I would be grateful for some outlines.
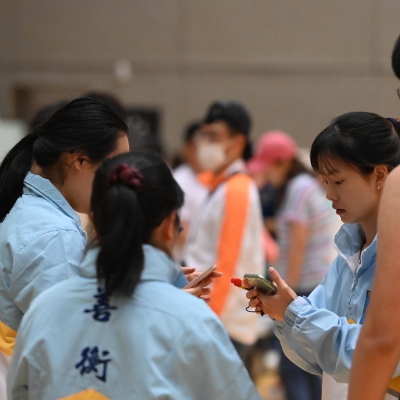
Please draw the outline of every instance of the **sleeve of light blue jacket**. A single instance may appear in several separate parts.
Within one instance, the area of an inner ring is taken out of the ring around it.
[[[274,331],[281,343],[287,357],[302,369],[314,374],[321,374],[325,372],[330,375],[338,382],[348,382],[355,349],[362,325],[358,324],[348,324],[346,317],[340,317],[336,314],[326,309],[327,287],[334,287],[328,283],[332,280],[336,280],[336,259],[323,282],[313,291],[309,298],[299,297],[291,303],[286,311],[283,321],[276,322]],[[394,376],[399,375],[397,370]]]
[[[299,297],[291,303],[285,313],[284,320],[275,324],[275,333],[279,339],[288,358],[303,369],[311,373],[320,374],[324,371],[339,382],[348,382],[350,369],[355,348],[361,328],[360,324],[348,324],[346,317],[340,317],[336,314],[326,309],[327,287],[330,287],[329,282],[336,279],[337,258],[322,282],[312,293],[309,298]]]
[[[47,232],[39,236],[25,246],[22,250],[15,254],[10,279],[10,293],[15,303],[22,312],[25,313],[33,299],[44,290],[59,282],[77,274],[77,269],[85,250],[86,242],[79,232],[65,229]]]

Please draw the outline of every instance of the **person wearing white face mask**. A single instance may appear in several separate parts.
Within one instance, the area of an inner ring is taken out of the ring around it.
[[[224,276],[213,284],[211,307],[221,319],[241,357],[245,360],[250,346],[258,339],[257,315],[246,312],[246,302],[241,291],[231,285],[230,281],[231,277],[241,277],[246,273],[263,274],[265,270],[262,241],[262,221],[260,201],[256,185],[246,173],[245,161],[250,155],[250,144],[248,138],[251,126],[251,119],[243,105],[235,101],[217,101],[210,106],[197,138],[198,150],[197,154],[199,163],[206,172],[202,173],[199,178],[208,188],[209,194],[193,224],[188,246],[187,265],[203,271],[215,263]]]

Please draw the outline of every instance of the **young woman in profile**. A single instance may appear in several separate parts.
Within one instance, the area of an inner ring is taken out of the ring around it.
[[[337,218],[325,196],[324,190],[317,178],[312,174],[300,160],[297,144],[289,135],[281,131],[272,131],[264,134],[260,137],[256,144],[254,157],[247,164],[249,171],[256,175],[261,176],[270,186],[275,188],[277,195],[275,206],[277,210],[276,215],[273,219],[274,223],[266,222],[269,226],[273,225],[280,252],[275,268],[284,276],[286,281],[296,292],[300,296],[308,296],[322,280],[336,255],[332,245],[335,234],[338,227]],[[321,400],[321,378],[303,370],[289,360],[279,347],[280,354],[279,373],[285,392],[287,400]]]
[[[251,299],[250,305],[258,308],[275,319],[275,331],[287,356],[295,363],[305,370],[315,374],[324,374],[324,384],[330,375],[338,382],[348,382],[354,353],[367,310],[375,276],[377,237],[378,210],[382,191],[388,175],[400,162],[400,143],[399,139],[400,127],[396,120],[365,112],[351,112],[338,117],[323,131],[317,136],[312,145],[310,157],[312,166],[319,174],[326,188],[326,195],[344,224],[336,236],[335,245],[338,255],[321,284],[307,297],[299,297],[278,274],[274,269],[270,270],[272,278],[279,288],[276,295],[267,297],[253,289],[246,296]],[[347,386],[340,387],[332,383],[329,390],[323,391],[322,399],[342,400],[347,398]],[[400,375],[399,369],[394,375]],[[387,399],[394,398],[388,394]]]
[[[221,323],[205,302],[178,289],[173,284],[182,270],[172,261],[172,254],[180,229],[179,210],[183,203],[183,193],[166,164],[155,156],[137,153],[126,153],[105,161],[95,174],[91,204],[92,218],[97,238],[95,244],[88,249],[77,276],[56,285],[38,296],[23,319],[8,377],[9,399],[79,399],[92,394],[92,398],[120,400],[133,399],[260,399],[258,394]]]
[[[96,100],[81,98],[73,101],[56,111],[50,119],[16,144],[6,156],[0,166],[0,361],[2,375],[0,379],[0,390],[4,394],[1,398],[5,398],[5,374],[9,358],[12,354],[17,331],[22,317],[35,297],[50,286],[77,273],[77,268],[82,258],[86,244],[86,236],[76,212],[89,213],[91,187],[95,171],[105,158],[128,151],[127,130],[126,124],[106,105]]]

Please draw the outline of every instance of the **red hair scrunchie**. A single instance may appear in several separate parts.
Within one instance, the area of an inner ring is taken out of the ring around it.
[[[122,183],[131,188],[139,191],[142,187],[144,182],[144,177],[137,168],[133,168],[126,164],[122,164],[110,171],[109,178],[109,185],[111,186],[118,182]]]

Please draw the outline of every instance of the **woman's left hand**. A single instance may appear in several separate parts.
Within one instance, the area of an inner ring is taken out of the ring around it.
[[[256,309],[257,312],[263,311],[266,314],[275,320],[282,321],[287,308],[293,300],[297,298],[296,294],[285,282],[274,268],[269,268],[270,275],[278,290],[274,295],[266,295],[256,289],[249,290],[246,296],[249,300],[249,306]]]
[[[183,289],[184,291],[197,297],[201,298],[207,302],[211,301],[210,293],[211,295],[211,289],[207,287],[212,281],[212,279],[210,278],[205,278],[204,280],[199,283],[196,287],[188,289]]]

